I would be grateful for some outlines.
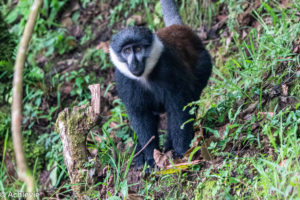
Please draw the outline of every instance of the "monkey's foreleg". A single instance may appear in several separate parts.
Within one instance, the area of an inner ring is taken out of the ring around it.
[[[131,124],[138,137],[138,149],[137,151],[145,146],[147,142],[151,139],[152,136],[156,136],[155,137],[147,146],[142,152],[140,156],[137,157],[136,164],[138,163],[140,164],[144,162],[145,162],[152,167],[154,166],[153,152],[156,147],[157,150],[158,146],[158,133],[157,129],[158,129],[159,116],[155,115],[148,111],[130,111],[129,114]]]

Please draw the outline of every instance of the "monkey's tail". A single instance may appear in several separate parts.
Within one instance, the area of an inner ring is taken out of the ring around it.
[[[178,11],[178,9],[176,5],[175,0],[160,0],[161,4],[164,21],[166,26],[170,26],[175,24],[179,25],[183,25],[183,23],[180,15]]]

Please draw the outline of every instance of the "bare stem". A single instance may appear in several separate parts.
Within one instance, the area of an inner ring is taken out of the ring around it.
[[[138,151],[138,152],[132,157],[135,158],[149,145],[154,138],[155,140],[155,136],[152,136],[148,141],[143,147],[143,148]]]
[[[27,188],[27,192],[29,192],[28,199],[33,199],[34,185],[34,179],[30,172],[27,168],[25,157],[22,145],[21,129],[22,121],[22,93],[23,71],[24,65],[26,58],[26,51],[28,47],[31,38],[38,13],[40,7],[42,2],[41,0],[35,0],[31,8],[31,11],[27,22],[24,31],[23,35],[21,39],[18,51],[14,68],[13,90],[12,113],[12,135],[14,147],[15,155],[16,153],[16,158],[18,173],[19,178],[26,183]]]

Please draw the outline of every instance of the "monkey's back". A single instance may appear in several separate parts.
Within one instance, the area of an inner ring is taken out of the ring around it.
[[[166,44],[171,48],[175,50],[177,54],[181,57],[187,67],[193,71],[197,64],[199,59],[199,55],[204,51],[206,51],[200,39],[188,26],[182,25],[174,25],[160,29],[157,33],[158,37]]]

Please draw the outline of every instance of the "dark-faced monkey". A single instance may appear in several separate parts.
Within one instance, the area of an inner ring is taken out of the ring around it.
[[[166,150],[173,149],[176,156],[182,156],[188,150],[190,143],[193,138],[193,123],[187,123],[182,130],[181,125],[192,117],[187,110],[183,110],[184,106],[193,101],[198,100],[203,89],[206,86],[211,73],[212,67],[211,59],[209,54],[205,49],[199,37],[187,26],[183,24],[174,0],[161,0],[163,16],[166,27],[155,33],[144,27],[129,27],[122,30],[114,36],[110,45],[110,52],[111,60],[116,68],[115,75],[117,90],[119,96],[125,105],[130,119],[131,124],[138,137],[138,149],[142,148],[149,140],[153,135],[156,138],[144,149],[135,162],[137,166],[142,166],[145,162],[151,166],[154,166],[153,151],[159,146],[158,139],[159,113],[166,112],[168,120],[168,129],[167,140],[165,146]]]

